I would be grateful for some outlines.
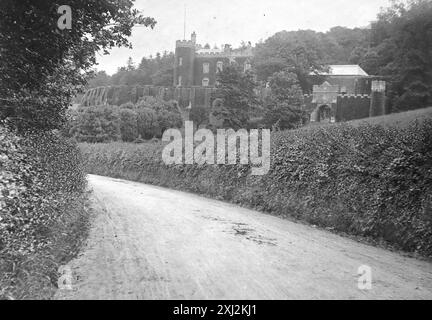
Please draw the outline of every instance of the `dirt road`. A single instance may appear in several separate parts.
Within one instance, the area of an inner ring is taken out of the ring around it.
[[[97,176],[89,176],[89,182],[94,191],[94,203],[96,215],[86,247],[78,258],[68,265],[77,278],[72,290],[59,290],[56,299],[300,299],[359,299],[432,298],[432,264],[366,245],[323,231],[268,215],[195,195],[132,182]],[[362,264],[371,267],[372,285],[371,290],[359,290],[358,285],[358,269]]]

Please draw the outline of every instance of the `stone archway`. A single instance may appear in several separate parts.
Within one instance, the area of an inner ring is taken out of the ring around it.
[[[335,106],[332,104],[321,104],[316,106],[316,108],[312,111],[311,116],[311,122],[327,122],[331,123],[335,122]]]
[[[321,122],[332,122],[332,110],[330,106],[328,105],[320,105],[322,106],[318,106],[317,110],[318,116],[318,121]]]
[[[315,85],[313,88],[313,97],[312,102],[316,107],[311,114],[311,122],[335,122],[335,118],[336,110],[337,100],[339,89],[339,85],[332,85],[327,82],[325,82],[320,86]]]

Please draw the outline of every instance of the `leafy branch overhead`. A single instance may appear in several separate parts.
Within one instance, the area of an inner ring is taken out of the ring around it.
[[[91,1],[69,0],[68,4],[72,10],[72,29],[59,30],[57,23],[59,16],[57,12],[59,5],[56,1],[27,0],[21,1],[5,0],[0,3],[0,56],[9,58],[0,60],[0,81],[2,85],[0,89],[0,118],[12,118],[16,122],[42,127],[39,123],[32,120],[32,116],[37,115],[44,109],[59,115],[56,120],[45,117],[43,128],[57,127],[71,98],[85,83],[88,71],[96,62],[96,52],[107,53],[110,48],[123,46],[132,47],[128,38],[132,32],[132,28],[137,25],[153,28],[157,22],[152,18],[146,17],[133,7],[133,0],[109,0]],[[64,98],[51,104],[47,108],[37,107],[40,103],[35,101],[33,106],[21,107],[18,101],[31,95],[40,96],[50,99],[52,88],[57,88],[56,94]]]

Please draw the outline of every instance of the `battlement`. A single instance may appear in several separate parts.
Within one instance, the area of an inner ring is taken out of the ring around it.
[[[230,55],[229,53],[223,52],[197,52],[196,55],[198,57],[229,57]]]
[[[190,40],[177,40],[176,43],[176,47],[182,47],[195,48],[196,46],[194,42]]]
[[[343,99],[354,99],[352,98],[360,99],[358,98],[366,99],[370,99],[370,95],[368,94],[338,94],[337,97]],[[313,96],[313,94],[303,94],[304,98],[312,98]]]
[[[338,94],[338,98],[345,99],[370,99],[370,96],[367,94]]]

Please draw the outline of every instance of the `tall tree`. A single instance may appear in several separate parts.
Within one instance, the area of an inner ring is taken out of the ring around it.
[[[89,79],[87,84],[87,88],[94,88],[98,87],[107,86],[111,84],[111,78],[106,72],[102,70],[103,71],[98,71],[94,72],[93,76],[90,78]]]
[[[251,111],[257,103],[254,91],[255,83],[253,74],[249,71],[243,72],[239,65],[233,62],[233,64],[225,66],[222,71],[218,72],[216,90],[214,98],[219,100],[221,102],[213,113],[216,116],[224,120],[223,126],[230,128],[237,129],[246,127]]]
[[[10,123],[21,129],[29,128],[47,129],[60,127],[65,117],[65,112],[71,99],[84,84],[90,68],[96,63],[95,54],[98,50],[106,53],[114,46],[132,47],[127,37],[131,35],[132,27],[136,24],[152,27],[157,23],[153,18],[143,16],[134,8],[132,0],[102,0],[89,2],[78,0],[70,0],[66,3],[71,8],[72,28],[59,28],[58,2],[53,0],[2,0],[0,6],[0,119],[8,119]]]
[[[323,35],[309,30],[302,30],[300,31],[289,32],[285,31],[279,32],[262,43],[257,45],[255,52],[254,63],[257,71],[258,79],[266,81],[273,74],[282,70],[286,70],[296,74],[301,86],[304,91],[308,91],[310,84],[307,76],[312,72],[323,70],[328,57],[323,47]]]
[[[304,117],[304,113],[301,108],[303,104],[303,94],[298,80],[296,74],[286,71],[282,71],[274,74],[269,78],[269,82],[271,93],[266,102],[266,106],[263,119],[263,123],[269,128],[277,130],[291,129],[302,125],[305,120]]]
[[[386,76],[390,85],[389,94],[393,108],[397,110],[405,110],[428,106],[432,104],[432,2],[428,0],[414,0],[409,2],[393,1],[391,6],[383,10],[378,16],[378,21],[372,25],[372,47],[361,64],[374,67],[379,75]]]

